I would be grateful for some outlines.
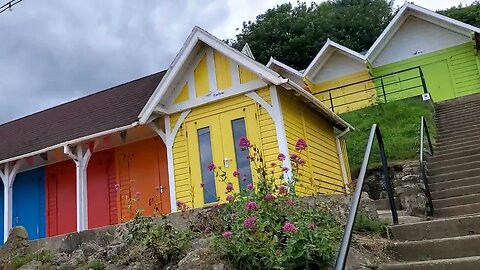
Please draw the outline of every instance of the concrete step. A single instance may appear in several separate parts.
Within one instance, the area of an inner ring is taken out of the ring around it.
[[[449,115],[460,115],[464,113],[468,113],[474,110],[478,110],[479,106],[480,107],[478,103],[474,105],[473,104],[468,106],[462,106],[457,108],[443,109],[437,109],[435,110],[435,114],[440,117],[443,117]]]
[[[471,155],[463,156],[456,158],[445,160],[434,162],[433,162],[431,158],[428,162],[427,167],[430,168],[452,166],[476,161],[480,161],[480,154],[474,154],[476,155]]]
[[[431,194],[433,200],[455,197],[480,193],[480,184],[475,184],[477,185],[466,186],[456,187],[454,188],[437,191],[432,191]]]
[[[444,107],[453,106],[473,101],[478,100],[480,99],[480,94],[470,94],[472,95],[468,95],[445,101],[440,102],[435,104],[436,107]]]
[[[435,200],[432,200],[433,202],[434,209],[448,207],[463,205],[476,203],[480,203],[480,194],[472,194],[468,195],[453,197]],[[479,211],[480,213],[480,208]]]
[[[432,165],[428,164],[428,174],[431,176],[439,175],[444,174],[463,171],[479,168],[480,168],[480,160],[472,162],[466,162],[466,163],[449,166]]]
[[[465,150],[461,150],[457,152],[446,153],[446,154],[435,153],[434,156],[429,158],[428,163],[433,162],[438,162],[459,158],[476,155],[480,155],[480,146],[473,146],[469,149]]]
[[[424,218],[412,216],[406,214],[406,211],[402,210],[398,210],[400,211],[397,211],[398,216],[399,224],[408,224],[423,221],[426,219]],[[380,220],[390,225],[393,225],[393,219],[390,208],[389,210],[378,210],[377,213],[378,211],[379,220]]]
[[[476,176],[478,177],[472,177],[449,181],[434,183],[429,183],[430,190],[433,192],[435,191],[448,190],[446,189],[458,188],[466,186],[471,186],[480,184],[480,176]]]
[[[460,110],[450,111],[435,111],[435,118],[438,119],[450,119],[457,118],[460,116],[469,116],[474,113],[477,112],[478,112],[478,108],[474,108],[470,107],[471,108],[465,108]]]
[[[383,265],[380,269],[389,270],[478,270],[480,263],[480,256],[473,256],[469,257],[466,257],[449,259],[431,260],[418,261],[388,264]]]
[[[462,112],[464,113],[458,114],[458,113],[450,115],[443,114],[443,115],[436,114],[434,119],[436,124],[449,123],[457,123],[462,121],[460,120],[467,121],[473,121],[477,119],[474,117],[478,115],[478,110],[472,109],[473,110]]]
[[[445,259],[475,256],[480,256],[480,235],[469,235],[467,236],[463,236],[447,238],[414,241],[398,242],[393,244],[392,250],[400,260],[407,261],[419,261],[424,260]]]
[[[480,203],[478,202],[476,203],[475,203],[460,205],[448,207],[440,208],[435,208],[434,211],[434,216],[437,217],[449,217],[465,215],[478,214],[480,214]],[[480,244],[479,246],[479,251],[480,249]]]
[[[442,151],[451,149],[463,147],[465,146],[480,145],[480,133],[479,136],[471,137],[464,137],[463,140],[457,139],[455,140],[438,142],[434,144],[434,152],[439,151],[437,152],[442,152]]]
[[[480,125],[480,121],[479,117],[475,118],[472,116],[472,118],[467,119],[461,118],[463,119],[455,119],[455,121],[441,122],[436,122],[437,133],[442,131],[454,129],[459,130],[463,129],[467,129],[472,126],[475,125]]]
[[[471,169],[462,171],[454,172],[444,173],[437,175],[431,176],[430,175],[428,179],[430,183],[434,183],[446,181],[453,180],[461,179],[471,177],[480,176],[480,168],[474,168],[476,169]]]
[[[446,131],[436,133],[437,142],[440,142],[448,140],[457,140],[461,138],[468,138],[480,134],[480,128],[476,127],[477,128],[462,129],[445,132]]]
[[[390,226],[392,236],[395,241],[415,241],[433,239],[445,238],[480,234],[480,215],[476,215],[474,216],[458,217],[438,219],[409,224],[405,224]]]
[[[463,131],[468,131],[470,130],[475,132],[476,130],[478,135],[478,130],[480,130],[480,124],[476,123],[473,124],[467,125],[463,127],[458,128],[454,127],[450,127],[442,129],[438,129],[437,132],[437,134],[443,135],[444,134],[449,134],[458,132]]]
[[[436,142],[434,144],[434,148],[441,147],[448,145],[458,144],[466,141],[471,142],[479,142],[480,140],[480,134],[475,134],[475,135],[464,137],[454,139],[436,140]]]
[[[479,106],[480,106],[480,100],[473,100],[466,102],[462,102],[455,104],[443,105],[439,105],[435,107],[435,111],[440,113],[445,112],[455,111],[464,109],[469,108],[475,108]]]
[[[390,207],[389,198],[385,199],[374,200],[374,203],[376,207],[377,211],[380,210],[388,210],[392,209]],[[401,210],[401,205],[399,200],[395,200],[395,205],[396,203],[397,210]]]

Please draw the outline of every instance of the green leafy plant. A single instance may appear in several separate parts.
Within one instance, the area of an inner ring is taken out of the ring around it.
[[[378,219],[373,219],[361,213],[359,213],[356,218],[354,225],[354,231],[360,233],[375,235],[383,236],[387,236],[387,231],[388,227],[386,223]]]
[[[233,183],[224,171],[212,164],[208,167],[226,186],[226,199],[229,203],[213,206],[224,221],[223,230],[215,234],[214,245],[222,254],[233,262],[238,269],[320,269],[332,263],[341,234],[341,226],[333,214],[326,208],[313,208],[299,200],[295,192],[295,183],[299,179],[304,162],[300,155],[307,146],[303,139],[298,140],[296,146],[298,152],[290,157],[292,162],[291,169],[281,165],[287,158],[282,154],[277,155],[280,165],[275,163],[267,164],[263,158],[260,150],[249,142],[247,138],[241,138],[239,144],[246,151],[254,169],[257,182],[246,185],[246,189],[237,192],[233,190]],[[244,181],[238,177],[240,172],[234,172],[233,177],[238,181]]]
[[[93,260],[88,263],[88,268],[90,269],[97,270],[101,270],[105,269],[105,265],[102,261],[98,260]]]

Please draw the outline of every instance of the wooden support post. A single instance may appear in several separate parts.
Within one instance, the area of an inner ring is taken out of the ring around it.
[[[4,243],[6,242],[9,235],[9,233],[12,228],[13,224],[12,219],[13,221],[13,184],[17,173],[21,165],[20,161],[13,164],[8,163],[4,164],[3,169],[0,169],[0,177],[3,183],[4,187],[4,225],[3,223],[4,229]]]
[[[77,233],[88,229],[88,207],[87,184],[87,169],[89,161],[91,157],[92,153],[89,148],[84,149],[82,145],[77,145],[73,152],[70,146],[64,146],[64,153],[68,156],[75,162],[76,168],[76,203],[77,225]]]

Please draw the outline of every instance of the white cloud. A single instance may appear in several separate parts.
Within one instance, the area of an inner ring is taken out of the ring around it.
[[[45,0],[41,1],[24,1],[14,7],[14,11],[0,14],[0,93],[0,123],[118,84],[167,68],[193,27],[199,25],[221,39],[233,38],[244,21],[254,20],[257,15],[278,4],[289,2],[288,0],[202,0],[164,1],[148,0],[131,2],[111,0],[72,0],[66,1]],[[436,10],[459,4],[469,4],[474,0],[417,0],[417,4]],[[403,0],[395,3],[402,4]]]

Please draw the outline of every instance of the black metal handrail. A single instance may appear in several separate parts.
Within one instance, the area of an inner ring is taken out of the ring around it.
[[[424,184],[425,190],[425,194],[427,198],[430,210],[429,215],[434,215],[434,209],[428,181],[426,166],[426,163],[424,159],[424,134],[426,135],[429,148],[429,152],[425,152],[431,156],[433,155],[433,147],[431,139],[429,132],[427,123],[424,117],[422,115],[421,120],[420,127],[420,151],[419,155],[420,155],[419,159],[420,165],[419,169],[421,170],[422,179]]]
[[[371,78],[335,87],[315,93],[314,96],[317,96],[328,92],[328,98],[321,99],[322,102],[326,102],[329,101],[330,109],[335,112],[335,107],[338,107],[364,101],[371,98],[364,98],[340,104],[335,105],[334,100],[357,94],[374,90],[381,88],[382,92],[379,96],[377,92],[377,97],[382,99],[386,104],[387,100],[387,96],[414,89],[419,88],[423,89],[423,93],[428,93],[427,88],[425,81],[423,72],[420,66],[404,69],[394,72]],[[373,83],[373,87],[369,87],[361,90],[345,94],[334,96],[332,94],[333,91],[364,83],[371,82]],[[412,76],[407,78],[392,82],[385,82],[384,78],[392,76],[398,74],[407,72],[413,70],[418,70],[418,75]],[[391,85],[395,85],[404,82],[415,80],[415,79],[419,79],[421,81],[416,85],[394,91],[385,91],[385,88]]]
[[[351,205],[350,210],[338,255],[336,261],[335,270],[343,270],[345,266],[352,236],[354,224],[360,202],[366,172],[372,147],[375,136],[377,139],[380,156],[383,168],[383,175],[391,209],[394,224],[398,224],[398,216],[392,187],[389,175],[386,153],[385,152],[383,138],[380,129],[377,124],[373,124],[370,133],[365,152],[364,157],[357,181]]]

